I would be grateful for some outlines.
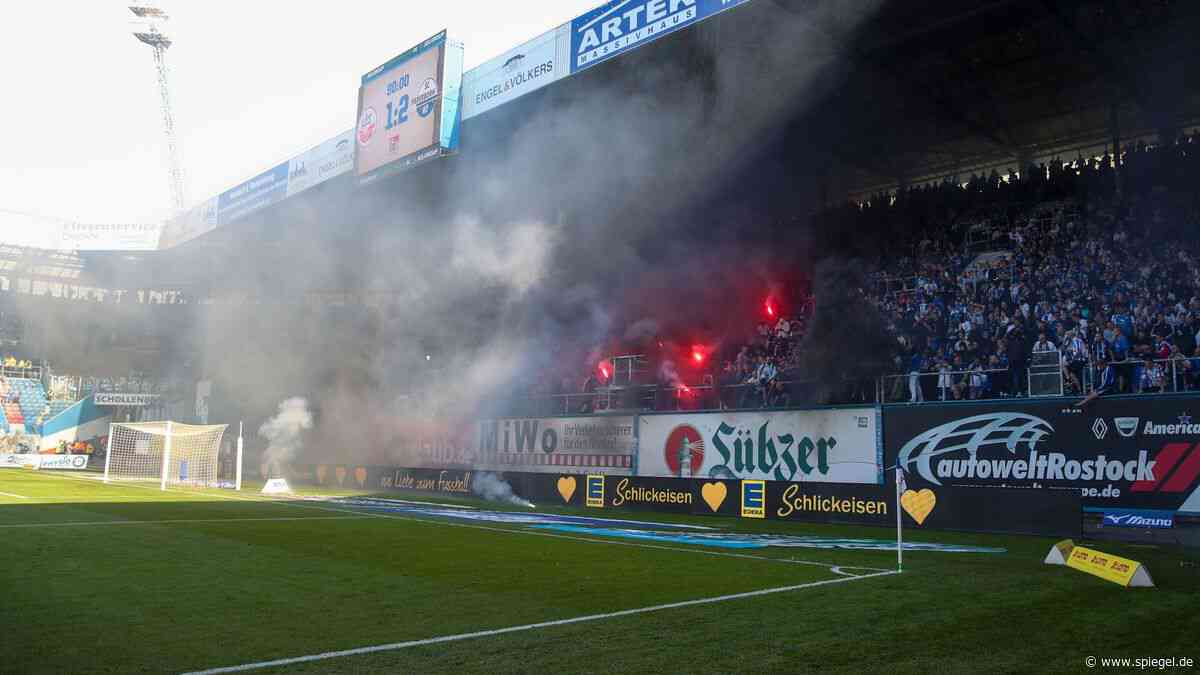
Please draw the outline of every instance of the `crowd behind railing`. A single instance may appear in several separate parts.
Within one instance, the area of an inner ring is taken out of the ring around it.
[[[952,181],[904,190],[829,210],[813,220],[825,232],[851,232],[880,247],[862,252],[878,270],[865,290],[896,343],[891,369],[868,381],[812,383],[797,370],[808,316],[790,317],[783,337],[772,326],[760,326],[754,340],[719,370],[691,383],[661,381],[612,387],[589,376],[581,391],[542,389],[518,405],[553,414],[598,412],[603,410],[738,409],[788,406],[812,402],[911,402],[997,399],[1036,396],[1084,397],[1099,394],[1157,394],[1200,391],[1200,180],[1200,131],[1157,146],[1139,144],[1123,149],[1119,162],[1109,155],[1026,167],[1024,171],[973,177],[963,185]]]

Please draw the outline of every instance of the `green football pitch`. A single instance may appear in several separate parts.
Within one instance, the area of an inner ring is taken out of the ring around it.
[[[256,672],[422,673],[693,672],[1085,672],[1085,657],[1200,657],[1200,581],[1192,552],[1176,548],[1098,544],[1103,550],[1144,561],[1159,587],[1131,590],[1043,561],[1050,539],[907,531],[906,540],[1005,549],[1001,552],[905,551],[905,572],[896,575],[894,550],[770,547],[745,550],[589,536],[510,522],[451,519],[361,508],[344,502],[261,498],[252,492],[160,490],[152,487],[105,485],[92,476],[11,469],[0,472],[0,672],[196,672],[226,668]],[[895,531],[871,528],[540,508],[536,511],[714,527],[706,532],[891,540]],[[449,503],[440,498],[392,493],[388,497]],[[493,504],[459,501],[459,505],[502,511]]]

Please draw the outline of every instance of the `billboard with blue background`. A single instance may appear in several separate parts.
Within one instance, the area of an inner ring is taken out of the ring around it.
[[[579,71],[744,3],[750,0],[613,0],[578,17],[571,22],[571,73]]]
[[[284,162],[223,193],[217,199],[217,217],[220,224],[227,224],[283,200],[287,196],[288,174],[289,162]]]

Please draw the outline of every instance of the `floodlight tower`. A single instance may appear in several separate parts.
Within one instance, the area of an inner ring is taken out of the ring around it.
[[[172,204],[176,212],[182,211],[185,205],[184,180],[174,128],[173,116],[168,83],[168,70],[165,58],[165,52],[172,44],[171,39],[162,30],[169,17],[162,9],[145,4],[137,4],[128,7],[139,20],[134,24],[139,28],[132,33],[138,40],[152,48],[153,56],[157,71],[159,91],[161,99],[161,110],[168,147],[168,181],[171,194]]]

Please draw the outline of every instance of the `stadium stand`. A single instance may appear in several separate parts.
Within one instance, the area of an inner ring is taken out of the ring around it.
[[[868,294],[896,340],[892,372],[881,376],[873,400],[887,402],[1001,398],[1050,394],[1080,396],[1104,385],[1106,393],[1149,394],[1200,389],[1200,251],[1193,238],[1200,221],[1200,189],[1186,178],[1200,172],[1200,128],[1163,145],[1134,144],[1122,155],[1120,178],[1112,156],[1055,160],[1004,174],[974,175],[961,185],[948,180],[904,189],[827,209],[813,217],[812,224],[822,231],[862,233],[861,240],[879,244],[862,252],[876,271]],[[654,385],[675,395],[652,397],[654,409],[699,408],[784,407],[798,399],[797,386],[806,382],[798,368],[806,327],[804,304],[797,315],[759,323],[750,341],[724,351],[719,369],[688,383],[661,378]],[[590,375],[581,393],[549,376],[534,387],[535,397],[554,399],[534,409],[565,412],[597,409],[588,399],[602,396],[606,388]]]

